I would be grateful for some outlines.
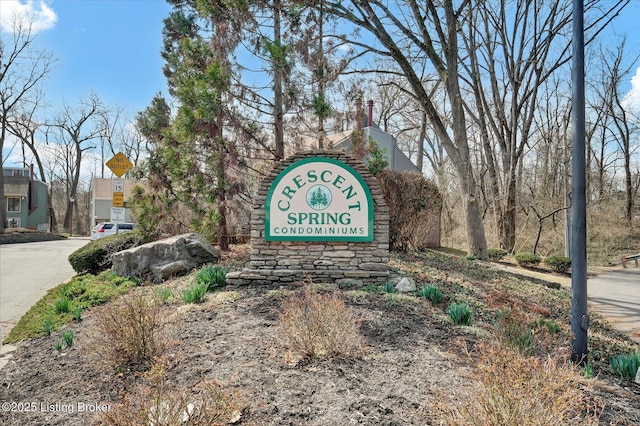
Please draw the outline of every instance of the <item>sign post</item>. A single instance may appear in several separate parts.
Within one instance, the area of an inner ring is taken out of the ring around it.
[[[111,208],[110,217],[110,222],[117,223],[124,223],[125,221],[125,209],[123,208],[117,207],[113,207]]]
[[[107,161],[106,166],[119,178],[113,180],[112,211],[111,209],[112,222],[124,221],[124,179],[119,179],[134,166],[122,152],[118,152],[114,157]],[[114,214],[114,209],[120,209],[123,211],[117,210],[116,213],[116,217],[119,217],[122,213],[122,220],[113,220]]]
[[[116,155],[106,162],[107,167],[119,178],[129,171],[133,166],[133,165],[129,160],[122,152],[118,152]]]

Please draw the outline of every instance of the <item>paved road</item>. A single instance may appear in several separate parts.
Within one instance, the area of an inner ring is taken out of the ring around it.
[[[592,303],[598,312],[609,319],[616,328],[628,334],[636,340],[640,341],[640,267],[634,268],[628,268],[589,278],[587,284],[588,301]]]
[[[51,289],[73,277],[75,273],[68,261],[69,254],[88,243],[88,238],[70,238],[64,240],[0,245],[0,342],[4,339],[10,330],[27,311]]]

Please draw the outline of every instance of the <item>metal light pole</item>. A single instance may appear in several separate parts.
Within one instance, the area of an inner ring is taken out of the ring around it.
[[[72,237],[73,231],[73,214],[75,198],[72,196],[70,199],[71,206],[70,209],[70,237]]]
[[[572,230],[571,235],[573,243],[571,247],[572,276],[571,328],[573,336],[572,345],[572,360],[577,363],[583,364],[587,363],[587,332],[589,324],[589,317],[587,311],[587,275],[586,252],[586,188],[585,159],[585,101],[584,78],[584,0],[573,0],[573,27],[572,50],[573,63],[572,70],[572,217]]]

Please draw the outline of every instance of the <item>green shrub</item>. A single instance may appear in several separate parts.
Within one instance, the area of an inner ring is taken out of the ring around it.
[[[218,265],[214,266],[205,266],[196,274],[195,279],[196,284],[203,285],[207,285],[207,291],[212,291],[219,288],[226,286],[226,276],[228,269],[223,266]]]
[[[72,330],[66,330],[62,332],[62,338],[65,344],[69,348],[73,346],[74,334]]]
[[[584,366],[584,377],[587,379],[592,379],[595,377],[592,365],[588,363],[587,362]]]
[[[555,322],[551,320],[548,320],[544,318],[542,318],[538,320],[530,323],[530,327],[535,329],[539,328],[544,327],[552,334],[556,334],[560,333],[561,329],[559,325]]]
[[[498,261],[503,259],[508,253],[506,250],[497,248],[488,248],[487,252],[488,254],[489,259],[493,261]]]
[[[390,294],[396,293],[400,292],[399,291],[393,283],[393,282],[388,281],[384,284],[383,289],[383,291],[386,293],[392,293]]]
[[[539,265],[541,258],[536,254],[524,252],[515,254],[515,259],[518,264],[523,267],[531,267]]]
[[[364,291],[365,293],[376,294],[380,293],[380,286],[378,286],[374,284],[368,284],[366,285],[360,289],[360,291]]]
[[[50,336],[53,329],[53,325],[51,320],[49,318],[45,318],[47,319],[43,320],[43,328],[45,335]]]
[[[568,272],[571,266],[571,260],[569,257],[558,255],[553,255],[555,256],[550,256],[545,259],[544,263],[550,267],[551,267],[553,271],[560,273],[564,273]]]
[[[200,283],[201,284],[196,283],[191,286],[183,291],[182,296],[183,301],[188,304],[191,303],[200,303],[204,298],[207,292],[208,288],[206,284]]]
[[[162,304],[166,304],[169,303],[169,299],[172,295],[173,297],[173,292],[171,288],[165,287],[160,287],[156,292],[156,294],[159,300]]]
[[[141,239],[135,231],[112,235],[98,240],[92,241],[69,255],[68,259],[73,269],[78,273],[90,273],[96,275],[100,272],[111,267],[111,256],[115,253],[141,244]]]
[[[81,317],[83,310],[83,308],[79,306],[78,306],[73,310],[72,315],[75,321],[81,321]]]
[[[614,373],[618,374],[624,379],[632,380],[636,377],[638,370],[640,367],[640,355],[636,353],[632,353],[628,354],[623,354],[610,358],[610,365]]]
[[[66,313],[70,312],[71,308],[71,301],[67,296],[63,296],[56,300],[54,304],[55,311],[57,314],[62,313]]]
[[[437,285],[429,284],[431,285],[422,286],[419,292],[421,297],[427,300],[431,301],[432,305],[439,303],[443,300],[443,294]]]
[[[447,313],[453,321],[455,325],[471,325],[472,317],[473,312],[470,306],[466,304],[462,303],[451,303],[447,309]]]

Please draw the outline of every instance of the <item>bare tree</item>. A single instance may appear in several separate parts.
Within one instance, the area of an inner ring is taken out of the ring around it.
[[[62,172],[62,178],[65,183],[67,206],[65,212],[63,225],[66,229],[70,228],[71,209],[76,205],[71,200],[76,198],[80,181],[82,161],[86,152],[96,147],[87,143],[105,133],[99,119],[105,113],[105,109],[96,94],[93,93],[86,98],[81,99],[75,108],[69,105],[63,105],[60,111],[50,126],[57,129],[58,145],[63,148],[60,152]]]
[[[331,4],[330,13],[355,25],[371,34],[376,40],[376,46],[359,40],[351,40],[352,44],[364,50],[392,60],[397,66],[396,72],[406,79],[414,97],[424,110],[436,136],[446,151],[455,168],[464,205],[465,226],[469,253],[487,260],[487,246],[483,221],[477,194],[478,185],[473,170],[468,134],[467,115],[463,101],[458,53],[460,24],[470,8],[471,2],[463,2],[459,6],[450,0],[438,3],[409,0],[398,2],[393,5],[382,1],[353,1]],[[450,126],[445,120],[423,84],[423,77],[432,71],[439,75],[443,82],[449,105]],[[427,58],[424,60],[414,60],[414,58]]]
[[[496,218],[500,244],[510,251],[515,246],[517,197],[520,190],[517,176],[524,154],[536,142],[534,121],[540,100],[540,92],[545,82],[565,65],[571,58],[569,31],[572,11],[571,2],[564,0],[543,1],[525,0],[517,2],[481,2],[471,8],[466,20],[467,31],[462,36],[466,47],[460,50],[460,60],[464,65],[472,96],[473,106],[469,105],[470,114],[478,126],[490,180],[490,201]],[[585,2],[585,14],[593,17],[586,26],[588,44],[629,1],[613,1],[605,6],[594,1]]]
[[[43,98],[42,90],[34,91],[31,101],[29,103],[25,103],[20,114],[14,114],[8,117],[6,121],[7,128],[9,132],[16,137],[21,146],[23,165],[27,167],[27,153],[25,147],[28,148],[29,154],[37,164],[41,182],[46,182],[46,177],[41,156],[38,147],[38,141],[36,137],[43,125],[36,120],[36,114],[42,107],[41,102]]]
[[[637,126],[638,117],[624,107],[621,86],[625,77],[630,74],[633,65],[624,65],[625,60],[628,64],[633,64],[636,60],[626,60],[625,39],[613,52],[602,52],[602,71],[603,79],[602,90],[599,91],[602,108],[608,120],[609,125],[604,128],[604,133],[617,143],[619,157],[622,161],[622,165],[624,172],[625,216],[629,228],[633,223],[633,214],[635,189],[633,181],[632,166],[632,155],[640,146],[634,143],[633,136],[640,130]]]
[[[116,136],[121,117],[125,107],[116,107],[110,110],[105,110],[95,118],[100,122],[100,127],[103,132],[99,135],[100,143],[100,154],[101,164],[100,177],[104,179],[105,169],[105,164],[111,156],[117,153],[115,146],[117,145]]]
[[[4,37],[0,38],[0,153],[2,152],[7,137],[10,117],[22,113],[25,105],[34,100],[33,95],[37,92],[38,86],[49,74],[55,63],[54,55],[45,49],[38,49],[33,45],[37,35],[24,17],[15,16],[12,22],[13,30],[11,40],[7,41]],[[5,233],[6,213],[5,208],[0,208],[0,233]],[[4,200],[4,184],[3,173],[0,173],[0,200]],[[4,165],[5,158],[0,158],[0,166]]]

